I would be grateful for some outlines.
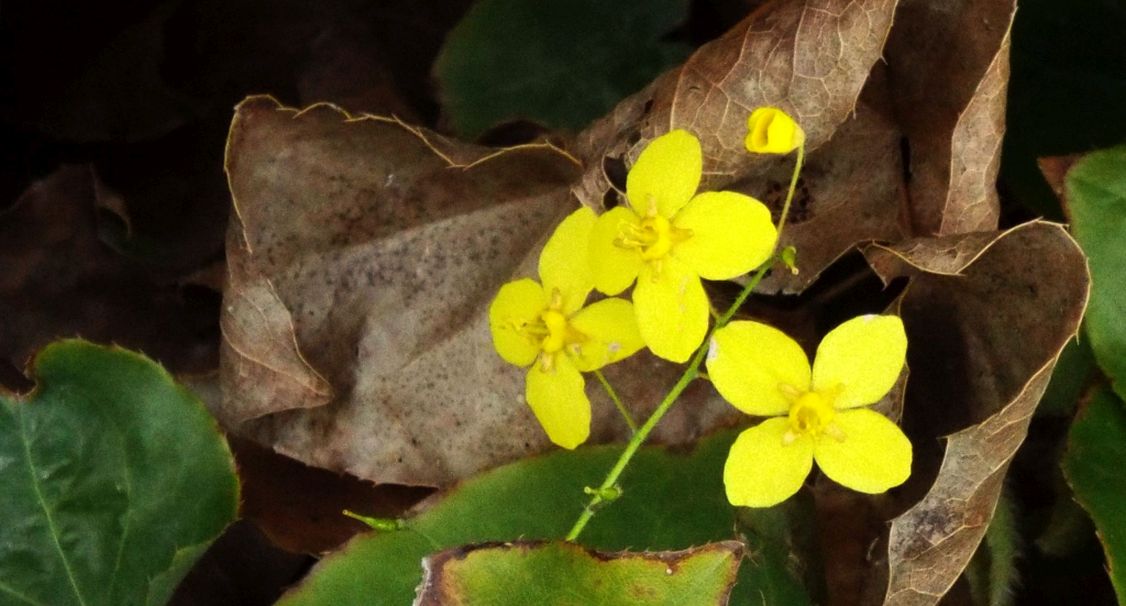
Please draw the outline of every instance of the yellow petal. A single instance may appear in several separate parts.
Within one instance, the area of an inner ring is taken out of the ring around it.
[[[495,347],[499,355],[507,362],[521,366],[526,366],[532,363],[540,351],[539,342],[522,333],[521,329],[529,323],[537,321],[548,304],[548,298],[540,284],[530,279],[522,279],[504,284],[489,307],[489,321]]]
[[[904,482],[910,474],[912,459],[912,446],[909,440],[897,426],[885,417],[869,409],[858,409],[838,413],[830,424],[838,431],[821,434],[815,441],[814,456],[818,465],[829,478],[842,485],[857,491],[872,494],[881,493]],[[831,433],[840,433],[835,438]]]
[[[694,198],[674,217],[673,224],[676,228],[691,231],[691,237],[675,246],[675,254],[703,278],[713,280],[726,280],[745,274],[758,267],[769,258],[774,248],[777,235],[769,210],[758,200],[740,193],[723,191],[702,193]]]
[[[630,204],[637,214],[643,217],[657,214],[671,219],[694,195],[700,183],[702,172],[702,153],[699,141],[694,135],[684,130],[673,130],[653,140],[642,152],[627,175],[627,195]]]
[[[715,332],[706,359],[708,375],[719,393],[734,406],[745,413],[758,416],[771,416],[788,414],[792,397],[809,389],[810,379],[810,368],[808,360],[800,345],[782,332],[768,325],[749,321],[735,321]],[[791,390],[789,398],[784,391]]]
[[[579,344],[578,355],[572,359],[580,371],[586,372],[596,370],[606,365],[623,359],[635,353],[643,347],[644,343],[639,333],[634,307],[630,302],[617,298],[609,298],[595,303],[579,311],[571,320],[571,327],[587,338]]]
[[[639,329],[644,342],[656,356],[678,363],[685,362],[701,344],[708,328],[708,300],[698,276],[675,258],[670,256],[659,261],[659,271],[652,262],[644,265],[639,276],[633,295]]]
[[[591,407],[584,388],[584,379],[566,355],[556,354],[551,370],[545,372],[539,360],[527,373],[526,399],[537,419],[552,442],[566,449],[573,449],[588,438],[591,420]]]
[[[780,109],[772,107],[761,107],[754,110],[748,118],[748,134],[745,140],[745,145],[748,150],[753,153],[786,154],[799,147],[804,141],[804,132],[801,128],[790,116]]]
[[[729,503],[737,506],[766,507],[775,505],[787,499],[798,491],[812,468],[813,452],[812,439],[807,436],[797,436],[787,444],[785,436],[790,427],[786,418],[773,418],[741,433],[732,446],[724,470],[724,482]]]
[[[818,347],[813,366],[812,385],[814,390],[828,394],[836,393],[833,405],[837,410],[872,404],[880,400],[894,385],[904,365],[907,341],[902,321],[896,316],[865,315],[846,321],[828,333]]]
[[[562,313],[568,315],[581,308],[593,286],[593,277],[589,261],[590,237],[597,218],[593,211],[586,207],[581,207],[563,219],[545,245],[539,259],[539,274],[545,290],[550,296],[557,288],[563,298]]]
[[[633,248],[624,248],[614,243],[619,239],[623,225],[640,226],[640,218],[628,207],[618,206],[599,216],[592,231],[590,242],[589,259],[595,286],[599,291],[609,295],[617,295],[630,286],[636,278],[643,264],[639,249]]]

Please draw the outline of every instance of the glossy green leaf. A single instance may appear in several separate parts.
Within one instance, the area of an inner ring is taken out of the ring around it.
[[[1105,551],[1110,575],[1120,604],[1126,603],[1126,499],[1126,476],[1122,472],[1126,459],[1126,404],[1109,390],[1105,389],[1098,392],[1078,414],[1069,431],[1068,448],[1063,461],[1064,472],[1077,500],[1092,517]]]
[[[445,109],[455,129],[465,137],[475,137],[500,122],[525,118],[554,128],[577,129],[610,110],[619,100],[648,84],[657,74],[688,56],[688,46],[661,40],[687,18],[687,0],[657,0],[623,3],[588,0],[479,0],[449,35],[434,68]]]
[[[35,360],[38,388],[24,399],[0,395],[0,532],[0,604],[119,606],[165,603],[192,564],[237,514],[238,485],[230,452],[212,417],[195,397],[177,385],[163,368],[141,355],[118,348],[107,348],[76,340],[51,344]]]
[[[468,480],[445,494],[441,500],[416,517],[406,520],[403,530],[361,536],[321,562],[301,584],[281,599],[281,605],[394,606],[411,603],[423,575],[419,563],[426,555],[452,547],[494,541],[559,539],[565,536],[586,503],[583,486],[597,485],[621,452],[621,446],[600,446],[558,452],[513,463]],[[702,440],[692,452],[677,454],[654,446],[641,449],[621,479],[622,496],[599,512],[585,529],[579,542],[586,547],[603,550],[675,550],[736,537],[735,510],[727,503],[722,483],[722,468],[735,433],[727,432]],[[771,559],[776,553],[795,558],[786,548],[745,558],[730,604],[758,604],[764,583],[753,576],[762,569],[789,575],[788,570]],[[809,603],[803,595],[791,604]],[[763,541],[775,541],[774,535],[761,537]],[[772,579],[780,585],[792,580]]]
[[[1123,244],[1126,240],[1126,145],[1089,154],[1071,168],[1066,175],[1066,197],[1073,233],[1087,255],[1092,278],[1091,295],[1086,318],[1086,329],[1096,360],[1112,381],[1120,397],[1126,397],[1126,301],[1121,291],[1126,281],[1126,257],[1123,253]]]
[[[533,544],[513,543],[446,550],[427,558],[424,566],[427,572],[416,603],[420,606],[439,606],[453,604],[471,604],[481,606],[522,606],[530,604],[550,604],[558,606],[583,606],[591,604],[606,606],[637,606],[664,604],[688,606],[726,605],[743,550],[742,544],[733,542],[710,544],[678,552],[626,552],[612,553],[590,552],[574,544],[559,542]]]
[[[1006,117],[1007,125],[1002,156],[1001,179],[1005,190],[1034,212],[1056,220],[1062,218],[1057,199],[1037,168],[1036,158],[1081,152],[1116,144],[1126,139],[1126,112],[1121,111],[1121,99],[1126,98],[1126,45],[1121,44],[1121,32],[1126,30],[1126,13],[1118,0],[1073,0],[1064,4],[1054,0],[1024,0],[1019,3],[1012,30],[1011,71]]]

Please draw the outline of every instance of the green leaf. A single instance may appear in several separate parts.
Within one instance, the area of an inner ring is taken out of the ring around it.
[[[280,600],[282,605],[398,605],[411,603],[423,575],[419,563],[429,553],[457,546],[494,541],[559,539],[565,536],[586,503],[583,487],[597,485],[621,452],[621,446],[600,446],[558,452],[513,463],[468,480],[445,494],[444,498],[416,517],[404,521],[403,530],[361,536],[321,562],[303,582]],[[727,432],[702,440],[690,454],[676,454],[656,447],[642,448],[622,477],[623,496],[598,512],[579,539],[584,546],[609,551],[629,549],[674,550],[735,537],[735,510],[727,503],[722,482],[722,468],[735,433]],[[779,550],[749,558],[741,567],[730,604],[759,604],[764,585],[753,577],[758,570],[787,570],[771,559]],[[807,596],[789,603],[808,603]],[[775,584],[793,583],[772,577]],[[762,536],[763,541],[774,541],[774,536]]]
[[[1111,379],[1120,397],[1126,397],[1126,298],[1122,297],[1121,288],[1126,282],[1126,255],[1122,255],[1122,243],[1126,241],[1126,145],[1088,154],[1068,171],[1065,182],[1067,204],[1074,234],[1088,257],[1092,280],[1091,294],[1086,319],[1086,329],[1096,360]]]
[[[1050,382],[1036,409],[1037,416],[1071,417],[1074,413],[1076,405],[1087,382],[1097,370],[1094,360],[1089,341],[1084,334],[1082,339],[1073,339],[1063,349],[1053,371]]]
[[[238,486],[231,454],[212,417],[195,397],[174,382],[169,374],[151,360],[133,352],[72,340],[48,345],[35,360],[38,388],[24,399],[0,395],[0,484],[5,488],[0,504],[0,604],[103,605],[163,604],[192,564],[237,514]]]
[[[1062,218],[1057,199],[1037,168],[1036,158],[1082,152],[1119,143],[1126,138],[1126,112],[1121,111],[1121,99],[1126,98],[1126,45],[1121,44],[1121,32],[1126,30],[1126,13],[1118,0],[1076,0],[1063,4],[1055,0],[1028,0],[1021,2],[1015,17],[1012,34],[1011,75],[1006,116],[1007,125],[1002,156],[1001,181],[1015,198],[1035,212],[1054,219]]]
[[[1075,494],[1077,500],[1090,514],[1095,524],[1106,555],[1110,576],[1120,604],[1126,604],[1126,510],[1126,476],[1122,472],[1126,459],[1126,405],[1107,389],[1102,389],[1080,411],[1070,429],[1068,439],[1068,449],[1063,461],[1064,473]]]
[[[743,550],[742,544],[733,542],[711,544],[678,552],[612,553],[591,552],[571,543],[512,543],[445,550],[428,558],[424,564],[427,574],[416,603],[420,606],[437,606],[451,604],[471,604],[483,606],[521,606],[531,604],[551,604],[559,606],[584,606],[590,604],[609,606],[638,606],[654,604],[672,604],[688,606],[726,605]]]
[[[689,47],[660,40],[687,18],[688,0],[656,0],[624,3],[593,0],[479,0],[448,37],[434,67],[446,112],[456,130],[465,137],[475,137],[494,125],[512,119],[530,119],[554,128],[578,129],[610,110],[618,101],[648,84],[657,74],[688,56]]]

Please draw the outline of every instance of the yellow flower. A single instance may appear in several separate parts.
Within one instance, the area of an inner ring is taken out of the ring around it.
[[[782,332],[767,325],[748,321],[733,322],[715,333],[706,361],[710,378],[721,395],[735,407],[751,415],[773,417],[739,435],[731,449],[723,472],[728,500],[738,506],[767,507],[785,500],[799,490],[814,461],[831,480],[860,492],[876,494],[903,483],[910,474],[913,447],[898,426],[865,406],[878,402],[891,389],[904,365],[907,339],[899,317],[867,315],[849,320],[832,330],[819,345],[812,369],[802,348]]]
[[[541,253],[538,269],[543,285],[528,278],[507,283],[501,288],[489,309],[490,326],[496,350],[506,362],[528,368],[525,395],[527,402],[553,443],[571,450],[586,440],[590,431],[591,408],[580,372],[592,371],[633,354],[644,346],[637,328],[634,308],[628,301],[612,297],[583,308],[593,285],[588,258],[590,233],[596,221],[593,211],[584,207],[571,214],[558,226]]]
[[[730,279],[749,272],[767,260],[773,250],[777,234],[768,209],[754,198],[735,192],[708,192],[695,195],[702,175],[702,153],[698,139],[685,130],[674,130],[654,140],[640,155],[627,176],[627,205],[613,208],[599,217],[591,237],[591,255],[595,288],[609,295],[616,295],[638,280],[632,296],[643,341],[658,356],[676,362],[684,362],[700,344],[707,332],[709,303],[699,278],[714,280]]]
[[[748,134],[745,140],[745,146],[751,153],[786,154],[800,147],[804,141],[804,132],[801,128],[790,116],[780,109],[772,107],[761,107],[754,110],[748,118]]]

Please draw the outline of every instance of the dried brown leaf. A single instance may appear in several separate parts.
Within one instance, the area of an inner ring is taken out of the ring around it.
[[[0,304],[0,359],[21,370],[34,351],[57,338],[80,336],[94,341],[112,342],[145,352],[176,372],[205,372],[216,365],[214,305],[190,299],[174,284],[165,283],[146,266],[111,249],[100,239],[100,206],[96,179],[90,166],[64,166],[44,180],[33,184],[14,205],[0,213]]]
[[[565,187],[577,170],[571,158],[549,146],[531,146],[503,152],[459,145],[389,119],[353,118],[325,104],[299,113],[267,98],[250,98],[239,107],[230,135],[227,166],[236,212],[229,239],[230,272],[224,310],[223,404],[217,414],[230,423],[248,419],[238,431],[308,463],[382,482],[437,485],[545,447],[547,442],[522,401],[522,375],[494,355],[483,311],[501,283],[508,280],[560,216],[570,210]]]
[[[999,165],[1009,67],[1010,30],[1015,9],[1015,0],[902,0],[886,48],[889,77],[894,84],[893,102],[910,147],[910,176],[909,187],[912,230],[916,235],[940,235],[995,229],[1000,212],[995,186]]]
[[[604,160],[633,162],[648,142],[670,130],[684,127],[699,136],[704,150],[704,187],[714,189],[723,186],[771,159],[747,154],[743,146],[747,116],[755,108],[767,104],[785,108],[803,125],[810,150],[818,148],[828,140],[853,109],[871,67],[879,57],[892,20],[895,0],[813,0],[806,2],[775,1],[762,6],[726,34],[698,49],[682,66],[665,74],[644,90],[624,100],[610,114],[581,133],[575,147],[588,168],[574,190],[580,201],[598,210],[612,185],[603,168]]]
[[[1034,221],[998,235],[975,253],[966,245],[977,237],[952,236],[925,244],[915,241],[895,247],[903,262],[896,267],[913,275],[901,307],[911,346],[908,357],[912,371],[903,421],[918,450],[915,477],[905,490],[905,496],[924,485],[926,478],[935,477],[922,499],[892,521],[888,545],[888,583],[885,604],[934,604],[949,590],[973,554],[991,518],[1008,465],[1027,432],[1028,423],[1048,381],[1059,352],[1076,333],[1086,304],[1089,278],[1083,253],[1060,225]],[[932,441],[945,436],[945,452],[936,459]],[[955,268],[947,253],[957,249],[965,264]]]

